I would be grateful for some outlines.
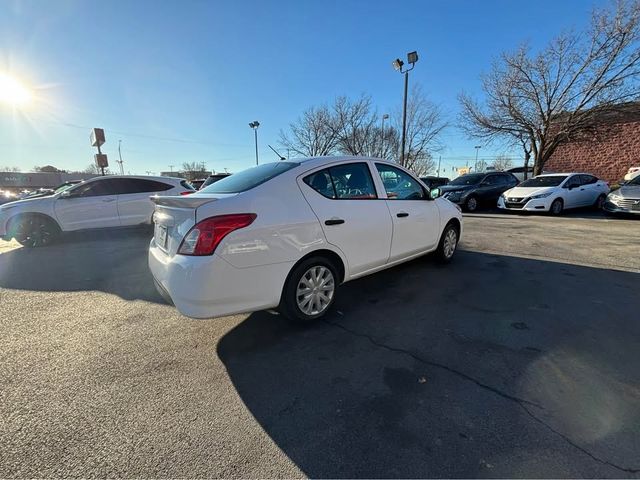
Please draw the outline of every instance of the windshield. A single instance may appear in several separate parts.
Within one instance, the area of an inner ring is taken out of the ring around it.
[[[67,190],[79,184],[77,183],[68,183],[70,184],[65,184],[58,187],[53,193],[53,194],[57,194]]]
[[[469,185],[475,185],[479,183],[486,176],[483,174],[467,174],[459,177],[451,181],[448,185],[456,185],[460,186]]]
[[[552,176],[541,176],[530,179],[523,182],[518,185],[520,187],[551,187],[558,186],[568,177],[560,175],[556,175]]]
[[[632,185],[637,186],[635,185],[640,185],[640,175],[634,177],[631,181],[627,182],[627,185]]]
[[[299,163],[289,162],[279,162],[260,165],[228,176],[200,190],[199,192],[220,194],[231,193],[237,193],[245,191],[255,187],[295,167],[299,166]]]

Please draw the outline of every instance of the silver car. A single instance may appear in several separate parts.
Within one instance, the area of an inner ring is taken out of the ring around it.
[[[640,215],[640,176],[638,176],[626,183],[620,188],[609,193],[603,207],[605,211],[612,213],[623,213]]]

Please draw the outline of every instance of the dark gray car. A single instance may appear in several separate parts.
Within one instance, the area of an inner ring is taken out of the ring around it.
[[[473,212],[482,206],[491,207],[496,207],[498,199],[503,192],[514,187],[519,183],[517,179],[513,174],[505,172],[493,172],[491,173],[473,173],[460,176],[440,188],[443,196],[452,202],[461,205],[466,211]]]

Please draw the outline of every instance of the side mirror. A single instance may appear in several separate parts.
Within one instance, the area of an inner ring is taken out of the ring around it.
[[[431,189],[429,193],[429,199],[434,200],[440,196],[441,196],[441,190],[438,188],[433,188],[435,189]]]

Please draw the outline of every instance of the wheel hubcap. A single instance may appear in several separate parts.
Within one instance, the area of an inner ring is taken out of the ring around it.
[[[323,266],[314,266],[307,270],[300,280],[297,287],[296,294],[296,298],[297,304],[301,311],[307,315],[316,315],[325,311],[328,307],[333,297],[335,289],[335,284],[334,277],[330,269]]]
[[[451,258],[455,251],[457,243],[457,235],[454,229],[450,228],[445,235],[444,239],[443,248],[443,252],[446,258]]]
[[[475,210],[477,206],[477,202],[475,198],[470,198],[468,201],[468,209],[471,211]]]

